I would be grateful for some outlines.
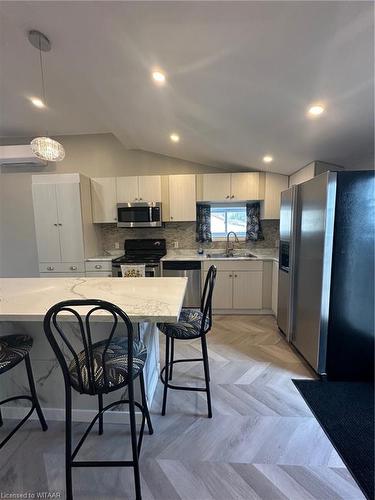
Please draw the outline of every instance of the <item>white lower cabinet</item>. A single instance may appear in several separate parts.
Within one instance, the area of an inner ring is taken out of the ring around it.
[[[208,268],[213,264],[217,267],[217,275],[213,297],[213,310],[231,310],[240,312],[253,311],[261,311],[263,308],[263,261],[210,261],[203,262],[203,274],[202,272],[203,284],[206,277]]]

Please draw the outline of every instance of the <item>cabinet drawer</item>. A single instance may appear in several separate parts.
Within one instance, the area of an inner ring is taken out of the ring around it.
[[[86,271],[90,272],[93,271],[95,272],[110,271],[112,270],[112,262],[110,261],[86,261],[85,263],[85,267]]]
[[[39,273],[70,273],[74,274],[79,273],[84,273],[85,269],[84,268],[84,263],[80,262],[64,263],[59,262],[57,263],[39,263]]]
[[[263,271],[263,261],[256,261],[222,260],[211,259],[203,261],[203,270],[208,270],[211,265],[215,265],[218,271]]]
[[[106,271],[91,271],[87,272],[87,270],[85,274],[87,278],[88,277],[97,277],[101,278],[108,277],[112,277],[112,272]]]

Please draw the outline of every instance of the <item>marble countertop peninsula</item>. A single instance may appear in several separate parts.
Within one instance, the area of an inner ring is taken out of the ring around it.
[[[174,249],[172,250],[168,250],[167,254],[160,260],[165,261],[170,261],[187,260],[194,261],[215,260],[215,254],[219,253],[223,253],[226,249],[215,249],[209,250],[205,249],[203,254],[199,255],[196,249]],[[238,255],[243,255],[243,257],[232,257],[225,258],[221,257],[220,260],[259,260],[274,261],[278,262],[278,248],[262,248],[257,250],[253,249],[235,249],[235,253]],[[256,257],[246,257],[247,252],[252,254]],[[208,252],[213,257],[206,257]]]
[[[125,311],[133,322],[176,322],[179,317],[185,293],[188,278],[88,278],[50,278],[0,278],[0,321],[43,321],[45,314],[50,307],[60,301],[72,299],[102,299],[113,303]],[[99,322],[112,320],[112,316],[102,311],[96,314],[93,320]],[[60,316],[62,320],[72,320],[72,315],[67,313]]]

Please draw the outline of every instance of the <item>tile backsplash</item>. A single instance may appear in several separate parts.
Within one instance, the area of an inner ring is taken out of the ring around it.
[[[201,246],[204,248],[222,248],[226,245],[223,241],[201,244],[195,241],[195,222],[169,222],[160,228],[137,228],[133,229],[127,228],[119,228],[114,224],[100,224],[102,246],[103,250],[113,250],[118,241],[122,250],[125,239],[144,238],[165,238],[167,243],[167,248],[174,248],[174,242],[178,241],[178,248],[184,249],[193,249]],[[274,248],[278,246],[279,234],[279,220],[263,220],[262,225],[264,240],[253,242],[240,243],[242,247],[255,248]]]

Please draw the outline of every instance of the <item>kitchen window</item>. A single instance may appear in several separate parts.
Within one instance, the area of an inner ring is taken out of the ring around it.
[[[228,206],[227,204],[220,206],[211,206],[211,231],[213,239],[221,239],[225,238],[228,232],[233,231],[236,233],[239,238],[245,238],[246,234],[246,205],[242,206],[238,205],[234,206]]]

